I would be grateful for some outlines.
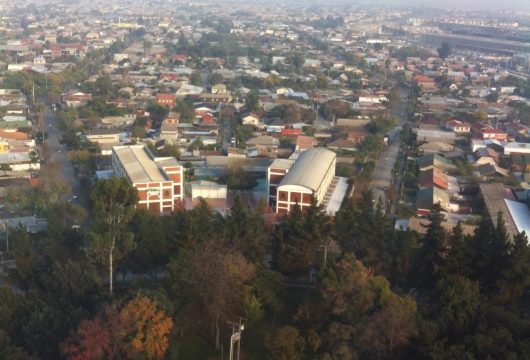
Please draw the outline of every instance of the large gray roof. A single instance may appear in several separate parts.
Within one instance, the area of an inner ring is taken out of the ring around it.
[[[300,155],[285,177],[282,180],[279,186],[290,185],[295,185],[305,187],[313,191],[317,191],[333,161],[336,157],[335,153],[324,148],[315,148],[304,152]]]

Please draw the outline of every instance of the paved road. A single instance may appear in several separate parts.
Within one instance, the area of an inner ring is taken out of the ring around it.
[[[372,178],[372,184],[371,184],[373,196],[376,205],[380,197],[382,199],[386,209],[387,208],[389,199],[386,198],[386,191],[394,184],[392,171],[398,157],[400,144],[399,131],[407,120],[406,113],[406,109],[408,97],[406,91],[400,91],[401,100],[395,107],[393,111],[393,115],[398,117],[399,119],[398,125],[391,132],[395,135],[389,141],[388,147],[382,152],[376,163]]]
[[[46,131],[48,135],[48,137],[45,141],[49,154],[49,158],[44,160],[47,163],[59,163],[62,178],[70,185],[71,191],[71,195],[65,195],[64,200],[73,202],[87,209],[88,207],[88,190],[83,187],[77,177],[72,163],[69,159],[66,146],[60,143],[62,135],[60,130],[57,125],[57,120],[54,112],[48,109],[46,109],[44,117]]]

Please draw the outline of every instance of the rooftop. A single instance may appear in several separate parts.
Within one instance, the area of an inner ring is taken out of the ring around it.
[[[142,145],[135,145],[133,146],[119,146],[113,147],[113,151],[123,166],[131,182],[136,183],[161,182],[167,180],[158,164],[148,152],[148,150]],[[162,164],[165,166],[169,166],[173,164],[173,161],[170,165]],[[174,163],[178,164],[178,163],[174,158]]]
[[[328,170],[336,157],[335,153],[324,148],[315,148],[315,149],[304,151],[298,158],[288,173],[281,181],[280,186],[289,185],[295,185],[302,186],[314,191],[317,191]]]
[[[513,195],[510,190],[507,192],[502,184],[498,183],[490,183],[488,184],[481,184],[480,188],[486,207],[486,208],[493,223],[496,227],[498,213],[502,212],[504,216],[505,226],[508,233],[511,237],[515,236],[518,232],[517,228],[511,216],[507,205],[505,199],[513,200]]]

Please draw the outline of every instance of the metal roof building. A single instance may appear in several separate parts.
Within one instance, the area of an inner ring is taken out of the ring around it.
[[[156,158],[142,145],[133,145],[131,146],[117,146],[113,147],[112,158],[112,166],[115,175],[126,177],[132,185],[137,188],[139,201],[137,207],[142,208],[158,213],[167,213],[173,211],[183,199],[184,189],[184,175],[183,168],[175,158],[171,157]]]
[[[317,148],[312,150],[306,151],[301,154],[283,180],[281,181],[280,186],[285,186],[287,185],[304,187],[311,191],[317,192],[322,185],[322,182],[329,171],[331,167],[335,165],[336,154],[333,152],[324,148]]]
[[[336,154],[333,152],[324,148],[316,148],[302,152],[289,169],[285,169],[284,175],[276,189],[276,213],[284,213],[288,212],[296,205],[303,207],[309,206],[313,197],[315,198],[318,204],[323,204],[327,205],[332,198],[337,184],[340,180],[335,177]]]

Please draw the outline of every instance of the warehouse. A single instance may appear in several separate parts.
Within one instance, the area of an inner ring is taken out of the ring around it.
[[[338,180],[335,176],[336,154],[329,150],[322,148],[316,148],[304,152],[296,159],[291,167],[285,169],[286,173],[276,188],[276,213],[287,213],[297,204],[302,208],[310,206],[313,195],[318,204],[328,204]]]

